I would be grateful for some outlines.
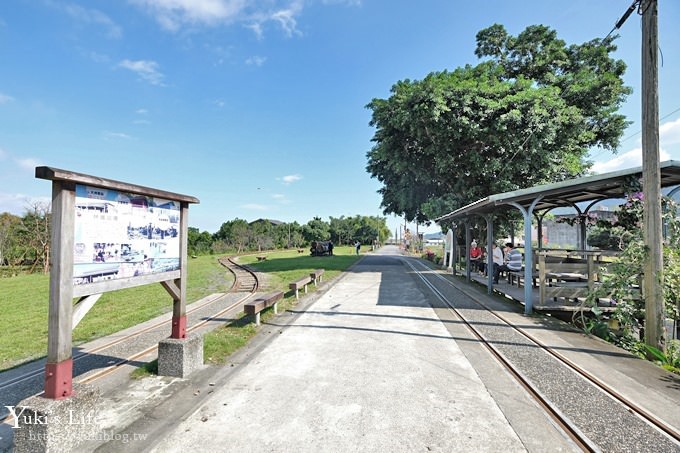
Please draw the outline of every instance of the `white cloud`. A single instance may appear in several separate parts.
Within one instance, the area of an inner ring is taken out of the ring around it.
[[[303,5],[302,1],[297,1],[293,3],[288,8],[277,11],[270,15],[269,19],[278,23],[287,36],[299,35],[303,34],[297,30],[297,22],[295,18],[301,11]]]
[[[255,56],[251,56],[253,57],[250,57],[245,61],[247,65],[253,65],[259,67],[263,65],[266,61],[266,57]]]
[[[121,132],[115,132],[105,131],[104,133],[104,137],[106,140],[113,139],[122,139],[129,140],[133,138],[129,135]]]
[[[273,194],[272,197],[274,199],[279,203],[282,204],[286,204],[290,203],[290,199],[289,201],[284,194]]]
[[[642,166],[642,149],[641,142],[639,139],[637,147],[625,153],[612,156],[611,159],[604,161],[596,161],[593,166],[592,171],[597,174]],[[659,153],[661,162],[673,159],[673,155],[678,153],[678,149],[677,144],[680,144],[680,119],[659,125]]]
[[[0,104],[8,103],[9,102],[13,100],[14,99],[10,96],[0,93]]]
[[[105,34],[110,38],[117,39],[121,38],[123,33],[121,27],[116,24],[110,17],[98,10],[94,9],[88,9],[74,3],[51,2],[51,0],[48,4],[63,11],[76,20],[82,23],[95,26],[98,28],[105,30]]]
[[[91,60],[96,63],[103,64],[108,64],[111,62],[111,58],[108,55],[92,51],[83,51],[84,55]]]
[[[602,162],[595,162],[592,168],[592,171],[597,174],[605,173],[614,171],[642,166],[642,148],[635,148],[635,149],[619,155],[614,156],[609,160]],[[663,149],[660,149],[660,161],[665,161],[670,159],[670,154]]]
[[[0,150],[0,160],[3,160],[6,156],[7,158],[7,154],[6,151],[4,151],[1,147]]]
[[[669,146],[675,144],[680,143],[680,117],[677,120],[665,123],[660,125],[659,132],[659,137],[661,146]]]
[[[306,3],[312,3],[304,0],[128,0],[132,3],[145,10],[148,14],[152,15],[162,28],[174,33],[187,26],[216,26],[240,23],[245,27],[253,31],[260,40],[264,35],[264,26],[268,23],[275,23],[288,37],[303,35],[298,29],[297,19],[301,14]],[[361,6],[360,0],[322,0],[321,4],[325,6],[333,5],[354,6]]]
[[[262,23],[256,22],[250,24],[246,24],[245,27],[253,31],[258,39],[259,40],[263,39],[264,35],[263,26],[262,28]]]
[[[135,4],[140,5],[153,15],[162,27],[170,31],[178,31],[183,24],[201,25],[215,25],[221,23],[228,23],[238,19],[243,14],[248,2],[244,0],[130,0]]]
[[[164,86],[162,81],[164,76],[158,69],[159,65],[155,61],[143,60],[134,61],[126,59],[119,63],[120,67],[133,71],[142,79],[154,85],[160,86]]]
[[[361,0],[322,0],[322,4],[327,5],[341,4],[351,6],[361,6],[362,2]]]
[[[35,167],[41,166],[42,165],[39,160],[38,160],[34,158],[25,158],[21,159],[15,159],[15,162],[22,168],[28,170],[34,171]]]
[[[250,210],[262,211],[266,211],[270,208],[268,207],[269,206],[252,203],[247,204],[241,205],[241,209],[242,208]]]
[[[0,213],[5,212],[20,216],[24,215],[30,206],[36,203],[40,203],[48,206],[52,200],[48,197],[32,197],[26,194],[20,193],[16,193],[0,192]]]
[[[301,175],[296,174],[294,175],[288,175],[281,178],[280,178],[283,182],[284,184],[288,185],[294,182],[296,182],[302,179]]]
[[[138,108],[134,113],[139,116],[138,117],[137,119],[133,120],[133,124],[144,125],[148,125],[152,123],[147,118],[146,120],[148,113],[149,113],[147,109],[143,108]]]

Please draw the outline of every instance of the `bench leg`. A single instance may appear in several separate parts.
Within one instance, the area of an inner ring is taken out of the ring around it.
[[[316,277],[313,281],[315,287],[317,287],[317,280]]]
[[[307,286],[309,285],[304,285],[304,289],[305,295],[307,292]]]
[[[275,304],[274,302],[273,308],[274,314],[278,314],[278,302],[276,302]]]
[[[299,290],[297,289],[295,289],[295,294],[296,300],[299,300]]]
[[[260,314],[259,312],[255,314],[255,320],[256,326],[260,326]]]

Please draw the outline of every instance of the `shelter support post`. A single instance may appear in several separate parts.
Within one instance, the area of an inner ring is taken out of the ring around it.
[[[486,268],[487,272],[487,293],[492,295],[493,289],[493,277],[494,273],[493,250],[492,246],[493,240],[493,222],[494,218],[493,214],[485,214],[484,217],[486,221],[487,227],[487,264]]]
[[[544,242],[543,233],[543,220],[545,213],[536,215],[535,216],[537,220],[537,249],[540,250],[543,248],[543,240]]]
[[[451,250],[452,252],[452,275],[456,276],[457,256],[457,246],[456,248],[457,236],[456,225],[454,224],[452,225],[453,231],[453,237]]]
[[[533,265],[533,254],[531,236],[531,222],[533,211],[537,204],[544,196],[538,196],[526,210],[520,204],[512,202],[510,204],[520,210],[524,218],[524,233],[525,237],[524,258],[524,277],[525,281],[524,288],[525,314],[532,314],[533,310],[533,295],[532,286],[534,266]]]
[[[447,248],[445,253],[446,259],[446,264],[447,269],[451,269],[453,261],[453,242],[455,238],[454,230],[455,226],[453,224],[448,231],[446,237],[447,238],[446,243]]]
[[[466,219],[464,222],[466,247],[465,245],[466,256],[465,260],[466,264],[466,277],[469,282],[471,275],[471,267],[470,254],[471,234],[470,230],[469,221]]]

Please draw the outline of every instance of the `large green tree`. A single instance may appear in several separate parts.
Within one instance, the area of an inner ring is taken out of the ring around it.
[[[450,71],[433,72],[420,81],[401,80],[393,86],[389,99],[374,99],[366,106],[373,111],[370,124],[376,128],[373,148],[368,153],[367,171],[384,185],[380,190],[384,212],[405,216],[408,221],[426,221],[491,194],[562,180],[584,174],[591,164],[586,160],[587,152],[595,146],[615,151],[627,121],[615,112],[631,90],[623,84],[624,63],[609,56],[616,48],[612,38],[568,46],[547,26],[531,26],[515,37],[508,34],[502,25],[496,24],[478,33],[476,56],[486,59],[476,66],[467,66]]]

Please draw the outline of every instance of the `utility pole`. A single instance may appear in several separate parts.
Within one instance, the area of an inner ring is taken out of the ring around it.
[[[644,241],[647,252],[642,286],[645,304],[645,342],[649,345],[665,351],[665,325],[663,287],[663,266],[660,175],[658,89],[658,7],[657,0],[642,0],[640,8],[642,15],[642,133],[643,173]]]

